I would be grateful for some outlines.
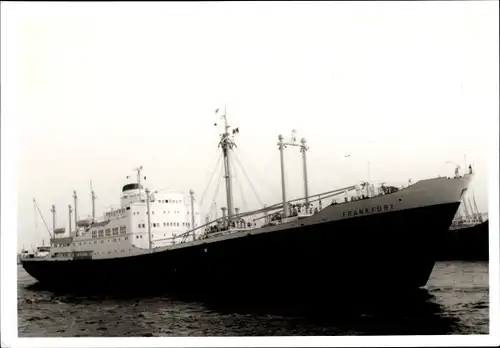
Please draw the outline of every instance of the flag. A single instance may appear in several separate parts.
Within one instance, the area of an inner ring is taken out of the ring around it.
[[[131,177],[129,176],[125,177],[128,179]]]
[[[218,107],[215,111],[216,115],[218,113],[219,109]]]
[[[146,176],[144,176],[144,180],[146,180]]]
[[[238,134],[239,132],[239,127],[238,127],[234,129],[233,129],[232,133],[234,134]]]

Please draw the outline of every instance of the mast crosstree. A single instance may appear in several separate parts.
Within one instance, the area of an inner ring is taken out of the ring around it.
[[[297,143],[295,134],[296,134],[295,128],[292,133],[291,141],[285,142],[283,135],[280,134],[278,137],[278,148],[280,152],[281,168],[282,191],[283,209],[283,217],[287,218],[288,214],[288,209],[286,195],[285,175],[284,154],[284,149],[288,146],[293,146],[300,147],[300,152],[302,153],[303,167],[304,185],[305,203],[308,208],[309,204],[308,189],[307,166],[307,160],[306,153],[309,147],[305,138],[302,138],[300,143]]]

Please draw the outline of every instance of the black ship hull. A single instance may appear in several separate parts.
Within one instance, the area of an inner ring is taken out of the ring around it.
[[[486,221],[471,227],[449,230],[442,234],[441,236],[439,252],[437,256],[438,261],[489,261],[489,228],[488,219]]]
[[[80,289],[109,287],[124,291],[150,288],[206,293],[215,292],[227,295],[249,293],[253,295],[274,293],[280,296],[324,296],[340,290],[347,292],[372,292],[382,289],[413,290],[426,285],[438,255],[440,235],[446,234],[460,203],[454,202],[376,214],[259,234],[251,235],[136,256],[106,259],[60,261],[22,260],[23,266],[27,272],[41,283],[51,286]]]

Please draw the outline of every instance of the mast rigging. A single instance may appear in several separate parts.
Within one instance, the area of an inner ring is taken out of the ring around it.
[[[52,238],[52,233],[51,235],[50,230],[47,225],[47,224],[44,219],[42,214],[35,199],[33,197],[33,200],[34,204],[40,215],[42,219],[42,221],[43,221],[48,233],[49,233],[50,238]]]

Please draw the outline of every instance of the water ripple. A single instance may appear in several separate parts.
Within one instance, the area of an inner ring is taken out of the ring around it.
[[[489,333],[489,306],[488,263],[467,262],[441,262],[436,265],[427,287],[410,298],[393,296],[380,302],[377,306],[368,308],[356,306],[356,299],[338,301],[343,305],[335,307],[318,306],[311,309],[280,304],[261,306],[253,304],[232,302],[228,303],[203,299],[169,295],[139,296],[133,294],[117,296],[53,292],[43,288],[19,266],[18,271],[18,325],[20,337],[49,337],[104,336],[109,337],[134,336],[138,337],[169,336],[256,336],[331,335],[371,335],[460,334]]]

